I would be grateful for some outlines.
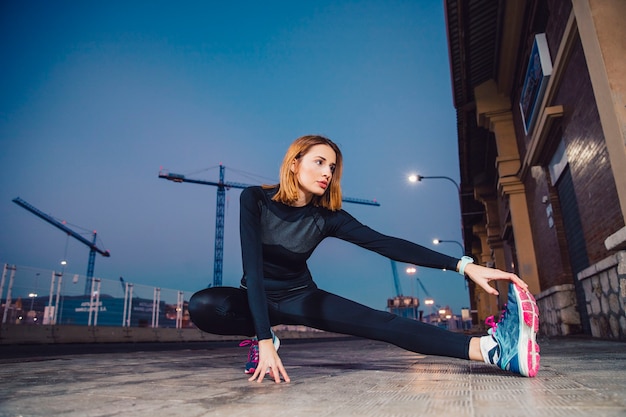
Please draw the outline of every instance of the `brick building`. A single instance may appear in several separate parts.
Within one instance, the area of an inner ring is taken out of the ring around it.
[[[480,263],[516,272],[528,283],[541,308],[541,332],[551,335],[584,333],[599,337],[626,339],[626,41],[626,0],[445,0],[453,96],[457,116],[462,205],[465,244]],[[501,310],[507,288],[499,288],[501,299],[495,299],[470,285],[470,298],[478,323]]]

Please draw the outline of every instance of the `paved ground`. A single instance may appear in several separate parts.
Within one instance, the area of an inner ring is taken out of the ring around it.
[[[541,340],[542,368],[535,379],[518,377],[479,363],[413,354],[382,343],[349,338],[331,340],[284,340],[279,352],[293,381],[289,384],[249,383],[244,375],[242,367],[247,351],[233,342],[180,344],[0,346],[0,416],[213,416],[506,416],[626,416],[626,343],[573,338]]]

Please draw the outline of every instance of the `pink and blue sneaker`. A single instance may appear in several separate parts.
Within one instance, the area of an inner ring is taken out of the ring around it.
[[[512,283],[509,286],[508,301],[499,322],[495,323],[492,315],[485,322],[492,327],[487,331],[495,343],[486,353],[485,362],[499,366],[501,369],[511,371],[527,377],[533,377],[538,373],[540,363],[539,346],[536,341],[536,336],[539,326],[539,311],[534,297],[527,291]]]

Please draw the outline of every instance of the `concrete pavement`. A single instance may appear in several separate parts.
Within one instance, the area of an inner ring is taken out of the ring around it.
[[[284,340],[279,352],[292,380],[290,384],[250,383],[242,371],[248,349],[239,347],[236,341],[180,343],[118,344],[26,345],[0,346],[0,416],[210,416],[501,416],[626,416],[626,343],[579,338],[541,339],[542,367],[537,377],[532,379],[519,377],[480,363],[414,354],[384,343],[352,338],[334,338],[316,340]]]

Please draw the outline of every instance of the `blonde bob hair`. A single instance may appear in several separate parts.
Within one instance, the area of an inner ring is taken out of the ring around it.
[[[342,155],[338,146],[328,138],[317,135],[308,135],[297,138],[290,146],[284,157],[279,174],[279,184],[274,186],[265,186],[269,188],[278,186],[278,191],[272,199],[283,204],[291,205],[298,200],[299,194],[299,186],[296,174],[298,171],[298,166],[302,157],[307,154],[312,147],[318,145],[326,145],[332,148],[336,155],[336,163],[329,186],[322,196],[313,196],[312,205],[322,207],[334,211],[341,209],[342,201],[342,196],[340,182],[342,171]],[[294,173],[291,168],[295,161],[296,168]]]

